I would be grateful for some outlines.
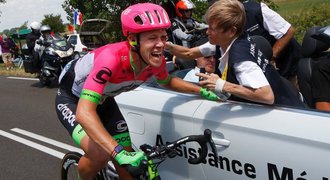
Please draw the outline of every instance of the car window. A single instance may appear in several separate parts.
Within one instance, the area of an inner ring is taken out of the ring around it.
[[[104,41],[100,36],[94,35],[81,35],[80,37],[83,44],[89,48],[90,49],[94,49],[102,46],[107,44],[108,43]]]
[[[73,35],[69,37],[69,42],[72,44],[76,45],[77,43],[77,36]]]

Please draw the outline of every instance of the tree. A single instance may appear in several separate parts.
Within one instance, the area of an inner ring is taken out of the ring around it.
[[[65,25],[63,24],[63,20],[62,20],[60,15],[56,15],[54,16],[53,14],[49,14],[44,16],[45,17],[41,22],[42,25],[49,25],[51,28],[53,32],[57,33],[61,33],[65,31]]]
[[[170,1],[172,1],[174,5],[178,0],[93,0],[89,1],[83,0],[64,0],[64,2],[62,5],[63,9],[67,12],[69,21],[73,23],[73,13],[74,9],[78,9],[83,15],[83,19],[91,19],[100,18],[109,20],[111,23],[110,32],[108,33],[113,34],[112,41],[116,41],[124,39],[121,32],[121,27],[120,16],[122,11],[130,5],[138,3],[147,2],[152,2],[158,4]],[[196,9],[194,12],[194,18],[200,21],[202,20],[202,16],[205,14],[207,7],[207,0],[191,0],[196,4]],[[270,5],[273,9],[274,5],[273,0],[257,0],[262,1]]]
[[[152,2],[152,0],[95,0],[91,1],[79,0],[64,0],[62,6],[69,16],[68,20],[73,23],[73,17],[72,17],[74,9],[78,9],[83,15],[83,19],[93,19],[97,18],[110,20],[111,24],[109,30],[112,35],[111,41],[118,41],[123,39],[121,31],[120,15],[122,11],[130,5],[135,4],[141,2]]]

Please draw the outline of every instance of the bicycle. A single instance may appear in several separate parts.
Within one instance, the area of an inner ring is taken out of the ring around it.
[[[212,151],[215,155],[216,159],[214,160],[218,161],[218,157],[215,144],[214,143],[211,136],[212,132],[208,129],[205,129],[203,134],[199,135],[191,135],[183,137],[170,143],[164,145],[152,146],[145,144],[141,145],[140,149],[146,153],[147,159],[142,161],[138,167],[133,167],[129,165],[125,166],[128,170],[134,177],[137,180],[160,180],[160,175],[152,179],[153,176],[149,174],[148,168],[152,168],[152,172],[157,172],[157,168],[161,163],[165,161],[167,157],[172,158],[176,157],[176,147],[177,147],[188,142],[196,142],[200,145],[201,149],[197,158],[189,158],[188,161],[191,164],[198,164],[202,162],[206,158],[208,151],[208,143],[210,146]],[[61,176],[62,180],[78,179],[78,172],[77,165],[82,154],[75,152],[68,152],[63,158],[61,164]],[[118,176],[113,165],[110,160],[107,166],[98,173],[95,179],[100,180],[118,180]]]

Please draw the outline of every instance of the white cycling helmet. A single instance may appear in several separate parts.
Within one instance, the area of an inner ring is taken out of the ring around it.
[[[38,30],[40,29],[40,23],[39,23],[35,21],[31,23],[30,26],[31,29]]]

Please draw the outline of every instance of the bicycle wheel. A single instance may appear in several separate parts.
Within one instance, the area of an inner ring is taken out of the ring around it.
[[[75,180],[79,179],[78,172],[78,163],[82,155],[80,153],[74,152],[69,152],[62,158],[61,167],[61,176],[62,180]]]

